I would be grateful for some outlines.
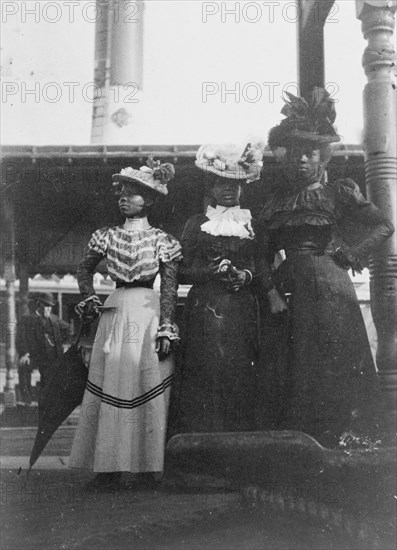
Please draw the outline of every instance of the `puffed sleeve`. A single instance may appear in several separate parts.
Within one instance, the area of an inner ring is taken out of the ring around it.
[[[394,230],[392,222],[372,203],[363,196],[357,184],[351,179],[337,181],[335,192],[336,192],[336,210],[337,224],[341,234],[344,239],[349,245],[352,256],[358,259],[363,266],[367,266],[370,253],[378,246],[393,234]]]
[[[167,263],[173,261],[180,261],[182,258],[181,246],[178,240],[172,236],[166,233],[161,232],[157,241],[157,251],[160,262]]]
[[[99,229],[93,233],[91,238],[88,244],[88,248],[105,256],[106,254],[109,241],[109,230],[108,226],[103,228]]]
[[[95,294],[93,283],[93,277],[96,268],[100,262],[106,255],[108,243],[108,228],[106,227],[94,232],[88,244],[88,249],[84,255],[77,269],[77,280],[82,298],[84,299]]]
[[[160,262],[160,275],[161,279],[160,290],[160,325],[157,333],[157,337],[167,337],[171,340],[179,340],[179,330],[175,322],[177,305],[178,273],[179,264],[182,259],[181,247],[178,241],[173,237],[163,233],[158,240],[158,251]]]

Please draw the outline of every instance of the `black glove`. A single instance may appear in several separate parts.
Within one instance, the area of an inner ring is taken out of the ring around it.
[[[79,303],[75,306],[75,310],[81,319],[82,318],[83,322],[87,323],[91,323],[97,317],[98,317],[100,312],[99,307],[103,305],[97,295],[92,295]]]
[[[353,274],[356,272],[361,273],[364,268],[359,258],[355,257],[351,252],[351,251],[338,247],[331,255],[335,263],[340,267],[347,270],[352,268]]]

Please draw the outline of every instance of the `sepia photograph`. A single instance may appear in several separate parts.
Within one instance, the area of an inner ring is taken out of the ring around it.
[[[397,262],[397,119],[396,22],[397,0],[0,0],[1,17],[0,422],[0,550],[389,550],[396,548]]]

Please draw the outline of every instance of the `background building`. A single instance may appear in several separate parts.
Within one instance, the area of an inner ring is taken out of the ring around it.
[[[33,288],[38,274],[51,277],[49,287],[54,288],[54,272],[59,278],[73,274],[89,234],[99,226],[118,221],[117,207],[111,205],[110,175],[128,164],[139,167],[149,154],[176,162],[177,176],[159,215],[165,228],[179,237],[185,219],[202,207],[203,192],[193,159],[200,142],[246,142],[253,138],[266,139],[267,132],[279,119],[282,91],[298,92],[298,85],[323,84],[337,103],[337,125],[344,142],[330,167],[340,176],[352,176],[365,192],[364,153],[361,147],[363,122],[362,91],[367,81],[360,61],[366,45],[356,15],[365,20],[366,38],[383,40],[388,53],[389,30],[395,2],[379,0],[348,0],[341,2],[320,2],[312,0],[259,2],[101,1],[30,1],[1,3],[3,28],[2,69],[2,120],[4,204],[2,251],[4,261],[2,318],[9,340],[7,365],[16,364],[12,336],[6,329],[15,322],[16,310],[25,307],[29,282]],[[366,96],[366,123],[373,129],[374,141],[366,143],[371,155],[377,154],[384,130],[392,121],[393,100],[386,100],[382,90],[394,77],[391,53],[377,60],[380,68],[371,84],[376,93]],[[379,178],[391,182],[395,175],[381,164],[396,157],[388,141],[381,156],[369,160],[381,163],[368,172],[367,185]],[[261,189],[252,185],[246,199],[248,208],[260,205]],[[389,27],[377,27],[367,14],[377,9]],[[368,278],[358,282],[364,303],[369,301]],[[271,178],[274,166],[269,154],[264,160]],[[364,60],[368,71],[373,71],[368,55]],[[391,203],[379,196],[388,209]],[[384,107],[387,117],[378,117]],[[14,298],[18,290],[19,304]]]

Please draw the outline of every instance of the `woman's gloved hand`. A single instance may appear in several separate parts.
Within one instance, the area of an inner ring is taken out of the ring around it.
[[[274,287],[269,291],[268,292],[268,297],[270,305],[271,313],[273,314],[282,313],[282,312],[287,310],[289,308],[288,307],[286,303],[280,295],[276,288]]]
[[[162,336],[164,337],[158,337],[156,340],[156,353],[158,354],[159,360],[160,361],[164,360],[169,354],[171,351],[171,340],[167,337]]]
[[[236,293],[241,287],[245,286],[248,276],[247,271],[241,270],[234,268],[233,272],[226,276],[222,276],[221,281],[225,283],[227,289]]]
[[[356,273],[361,273],[364,268],[359,258],[355,256],[351,251],[338,247],[331,255],[331,256],[336,264],[343,269],[352,269],[353,273],[358,272]]]
[[[22,366],[30,366],[30,354],[29,352],[19,358],[19,364]]]
[[[208,278],[212,280],[217,280],[222,277],[222,273],[219,272],[219,261],[217,260],[212,260],[208,265],[203,268],[202,268]]]
[[[103,305],[97,295],[92,295],[79,303],[75,306],[75,310],[79,317],[86,323],[90,323],[94,321],[94,319],[98,317],[100,312],[99,308]]]

